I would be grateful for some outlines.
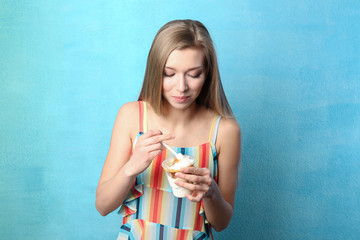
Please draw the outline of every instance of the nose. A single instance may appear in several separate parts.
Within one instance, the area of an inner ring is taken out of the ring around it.
[[[188,90],[188,85],[186,79],[187,78],[183,75],[180,75],[178,79],[177,88],[178,91],[180,92],[184,92]]]

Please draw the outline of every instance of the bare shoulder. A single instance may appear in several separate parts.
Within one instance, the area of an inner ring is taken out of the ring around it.
[[[138,112],[139,106],[138,102],[134,101],[132,102],[128,102],[124,104],[120,107],[119,112],[121,114],[127,114],[131,116],[138,115]]]
[[[232,149],[232,151],[236,149],[239,149],[241,144],[241,130],[239,125],[235,118],[228,118],[222,117],[220,123],[218,130],[218,135],[216,145],[220,153],[222,149]]]
[[[220,138],[223,137],[234,137],[240,135],[241,132],[240,127],[236,119],[232,118],[222,118],[220,122],[218,133]]]
[[[139,106],[138,102],[128,102],[121,106],[119,110],[116,118],[115,125],[120,125],[122,129],[127,129],[129,130],[129,134],[130,136],[137,132],[138,126],[139,110]]]

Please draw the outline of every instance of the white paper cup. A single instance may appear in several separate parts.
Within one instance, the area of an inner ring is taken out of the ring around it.
[[[167,178],[172,189],[173,193],[175,197],[181,198],[185,197],[185,193],[192,194],[192,191],[177,185],[175,183],[176,180],[182,181],[186,181],[182,179],[175,177],[176,172],[178,172],[182,169],[186,167],[194,166],[195,161],[193,157],[188,155],[183,155],[185,160],[180,164],[178,169],[177,164],[171,165],[177,160],[175,156],[167,158],[167,159],[162,162],[162,166],[164,169],[166,173]],[[181,161],[181,158],[180,160],[177,161]]]

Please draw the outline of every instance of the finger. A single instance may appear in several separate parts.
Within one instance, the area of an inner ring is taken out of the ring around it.
[[[159,135],[152,137],[152,141],[153,140],[156,142],[161,142],[173,139],[175,138],[174,134],[170,133],[166,133],[166,134]]]
[[[150,137],[158,135],[162,135],[162,132],[159,130],[150,130],[140,136],[141,137],[144,139],[150,138]]]
[[[157,150],[149,152],[148,157],[151,159],[153,159],[163,151],[161,150]]]
[[[203,192],[207,192],[209,190],[209,186],[201,184],[195,184],[187,182],[177,180],[177,181],[174,182],[177,184],[177,185],[185,188],[192,191]]]
[[[144,140],[143,144],[146,146],[149,145],[153,144],[160,143],[163,141],[170,140],[170,139],[174,139],[174,135],[170,133],[166,133],[168,134],[154,135]]]
[[[174,175],[177,177],[185,180],[189,182],[203,183],[204,182],[201,176],[189,174],[185,174],[181,172],[178,172]]]
[[[193,202],[200,202],[204,195],[205,194],[198,194],[197,192],[193,192],[193,194],[187,194],[186,192],[185,196],[187,199]]]
[[[145,148],[147,152],[155,151],[157,150],[161,150],[162,152],[163,148],[163,145],[160,143],[156,143],[151,145],[146,146],[146,148]]]
[[[188,181],[188,182],[192,182],[196,183],[203,184],[210,186],[212,183],[213,179],[210,174],[210,171],[207,169],[199,169],[199,168],[196,170],[201,170],[206,174],[204,175],[195,175],[190,173],[188,174],[180,172],[177,172],[175,175],[176,177],[181,178]]]
[[[186,174],[201,175],[206,175],[208,173],[208,169],[206,168],[189,167],[188,167],[181,169],[181,172]]]

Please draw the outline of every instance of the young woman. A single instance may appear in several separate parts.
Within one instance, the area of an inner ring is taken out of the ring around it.
[[[224,93],[219,74],[216,56],[210,35],[202,23],[191,20],[175,20],[164,25],[156,35],[149,53],[143,85],[138,102],[130,102],[120,108],[114,126],[109,150],[98,185],[96,195],[96,209],[104,216],[120,207],[119,213],[124,219],[117,239],[212,239],[211,228],[220,231],[227,227],[234,211],[234,202],[240,157],[240,129],[234,117]],[[177,198],[173,194],[160,163],[172,154],[161,143],[165,142],[177,152],[195,157],[195,166],[182,169],[176,176],[188,181],[177,181],[178,185],[193,191],[191,195],[187,194],[185,198]]]

